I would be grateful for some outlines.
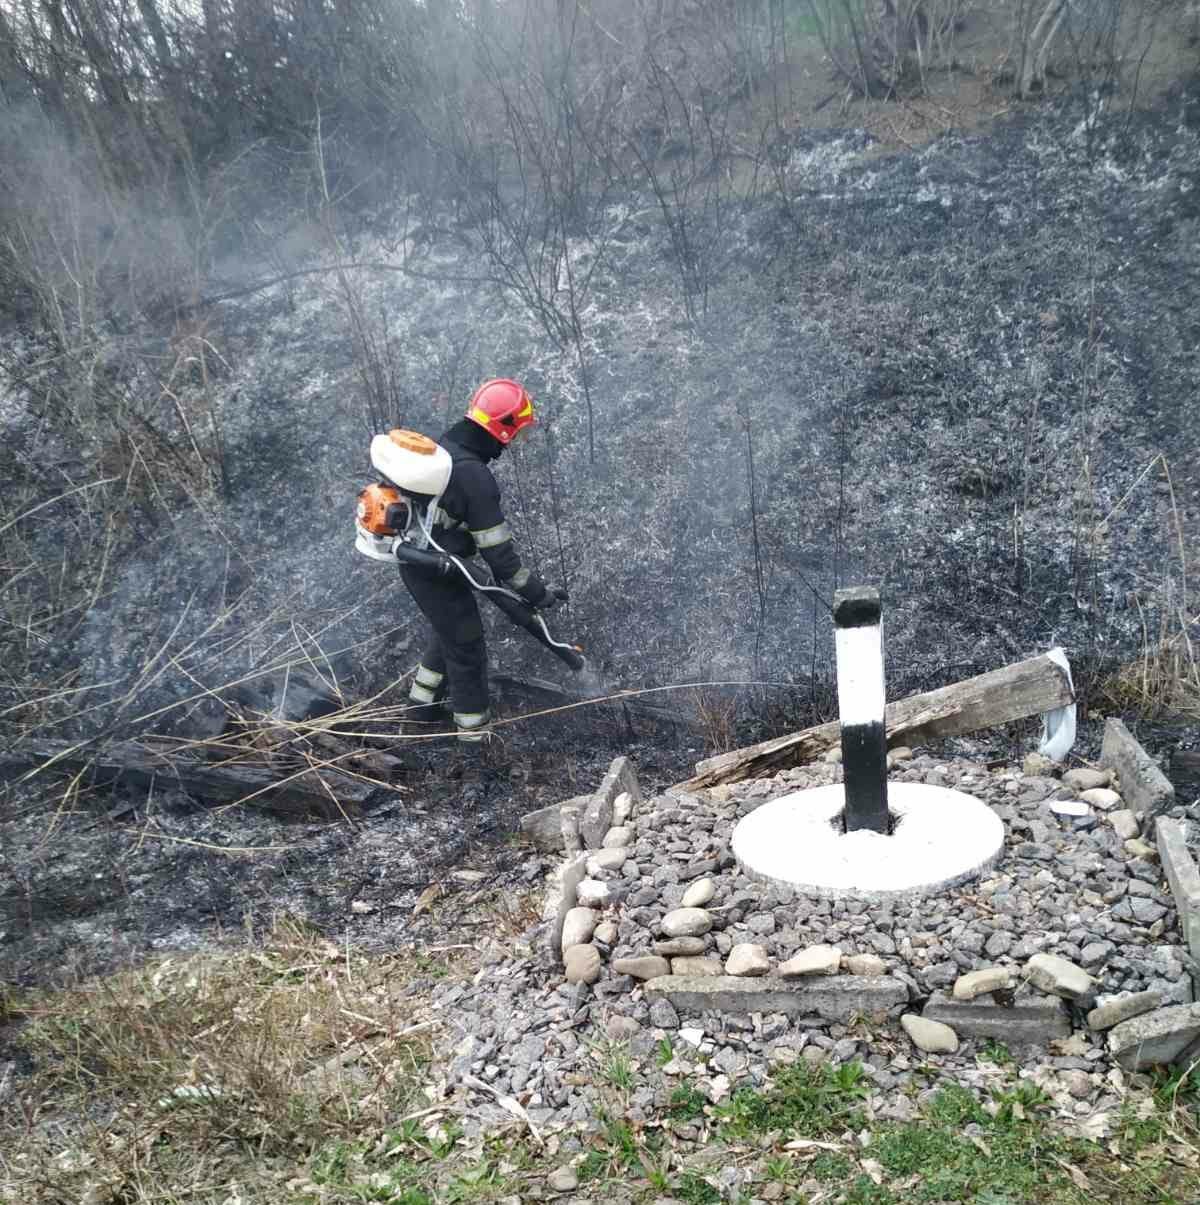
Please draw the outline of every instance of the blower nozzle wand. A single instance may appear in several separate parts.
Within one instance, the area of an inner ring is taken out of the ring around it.
[[[508,590],[477,581],[463,562],[453,555],[417,548],[409,543],[397,539],[390,553],[401,563],[412,566],[431,576],[449,576],[460,571],[471,586],[497,606],[513,624],[525,630],[576,673],[583,671],[587,661],[577,646],[556,640],[551,635],[541,614],[529,604]]]

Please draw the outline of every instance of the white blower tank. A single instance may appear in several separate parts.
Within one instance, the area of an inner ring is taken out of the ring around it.
[[[370,447],[371,465],[402,490],[437,498],[443,493],[449,481],[452,469],[452,460],[449,452],[427,436],[401,428],[394,428],[386,434],[378,434],[373,437]]]

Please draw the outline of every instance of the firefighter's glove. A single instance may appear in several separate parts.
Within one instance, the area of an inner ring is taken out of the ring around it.
[[[547,585],[545,595],[537,605],[537,609],[543,611],[549,611],[568,601],[568,592],[564,588],[552,585]]]

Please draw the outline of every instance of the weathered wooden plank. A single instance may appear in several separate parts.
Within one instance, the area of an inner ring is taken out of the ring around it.
[[[918,744],[939,738],[960,735],[1054,710],[1075,701],[1067,672],[1046,654],[933,691],[920,693],[887,705],[885,720],[888,744]],[[697,764],[695,775],[677,788],[692,790],[759,777],[816,759],[840,742],[840,727],[836,721],[710,758]]]
[[[62,741],[40,740],[25,743],[0,757],[6,773],[22,770],[35,772],[51,767],[85,772],[91,785],[113,785],[119,782],[147,788],[168,783],[207,801],[243,804],[281,813],[317,815],[332,820],[360,815],[364,804],[380,784],[361,780],[330,766],[287,771],[266,765],[237,762],[216,765],[179,752],[176,745],[165,741],[126,741],[93,746]]]

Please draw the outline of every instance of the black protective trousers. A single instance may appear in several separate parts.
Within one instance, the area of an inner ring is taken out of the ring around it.
[[[486,712],[489,705],[486,647],[483,628],[474,591],[459,577],[430,577],[409,566],[400,565],[401,578],[416,603],[431,625],[432,631],[420,663],[437,673],[445,673],[452,710],[457,714]]]

